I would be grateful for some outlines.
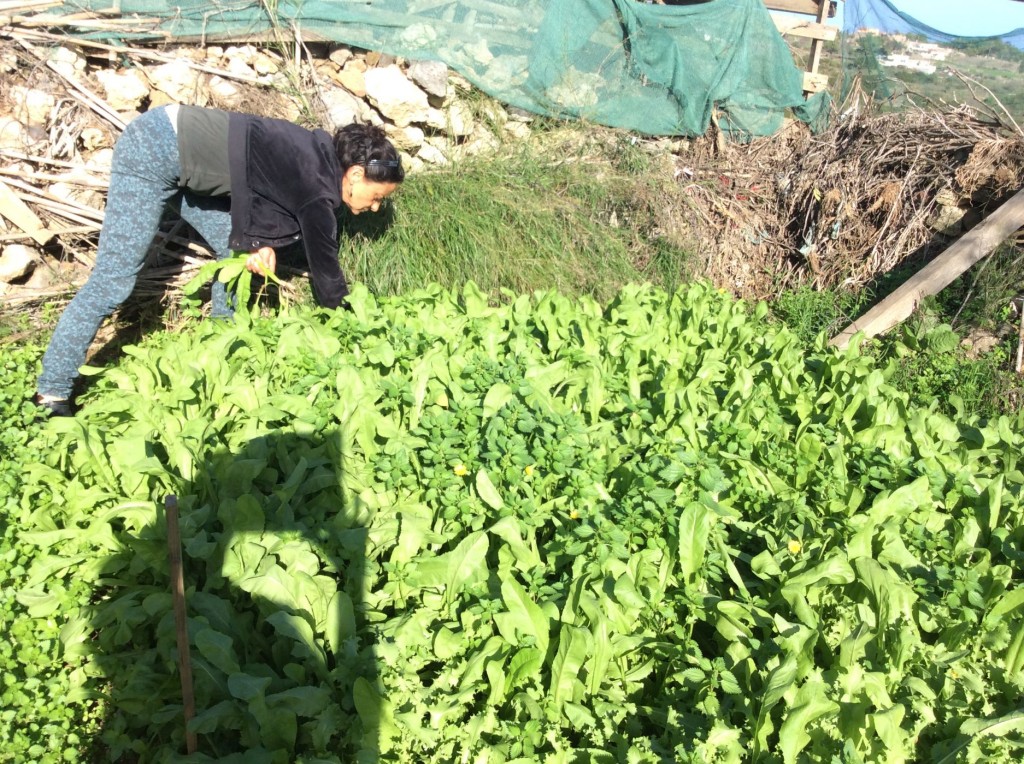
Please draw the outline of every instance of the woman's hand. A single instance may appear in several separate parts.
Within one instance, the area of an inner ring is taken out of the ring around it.
[[[258,275],[274,274],[276,270],[276,252],[272,247],[266,246],[252,253],[247,257],[246,264],[246,268],[251,272]]]

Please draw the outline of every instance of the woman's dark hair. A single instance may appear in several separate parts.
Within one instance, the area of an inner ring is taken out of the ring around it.
[[[333,143],[343,173],[351,166],[358,165],[364,167],[367,179],[374,182],[391,183],[401,183],[404,179],[404,173],[398,153],[381,127],[373,125],[353,123],[337,129],[333,137]]]

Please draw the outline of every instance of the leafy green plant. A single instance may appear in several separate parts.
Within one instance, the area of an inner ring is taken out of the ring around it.
[[[171,761],[184,742],[163,515],[166,494],[179,497],[197,708],[198,761],[516,762],[913,761],[969,756],[1010,762],[1021,744],[1022,514],[1021,429],[1008,418],[952,420],[895,390],[871,356],[805,347],[790,331],[765,327],[766,306],[751,308],[699,283],[675,293],[628,285],[605,304],[547,291],[495,300],[472,284],[455,293],[435,285],[401,297],[377,299],[358,286],[347,312],[294,309],[271,319],[210,323],[145,344],[95,381],[77,418],[49,422],[54,445],[26,470],[16,520],[22,540],[35,546],[16,591],[19,604],[59,621],[60,659],[77,682],[69,706],[100,693],[110,698],[102,736],[111,756]],[[71,581],[93,592],[67,601]]]
[[[25,471],[40,461],[51,442],[44,434],[44,416],[31,401],[42,348],[33,342],[14,345],[5,343],[0,368],[0,415],[5,425],[0,431],[0,630],[5,635],[0,646],[0,749],[3,760],[43,762],[78,761],[96,729],[96,703],[75,703],[74,681],[60,660],[60,625],[54,609],[42,612],[17,597],[37,552],[36,544],[23,536],[21,495]],[[91,590],[83,583],[69,581],[57,597],[60,604],[71,608],[88,599]]]
[[[250,306],[252,296],[252,272],[246,268],[248,254],[243,253],[230,257],[205,263],[191,280],[181,288],[186,297],[194,295],[214,278],[224,285],[228,292],[239,306]],[[264,279],[280,286],[281,282],[274,273],[268,271],[263,274]],[[263,294],[261,285],[261,290],[257,295],[257,299]]]

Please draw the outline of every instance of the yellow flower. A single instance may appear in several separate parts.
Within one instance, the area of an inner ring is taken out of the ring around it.
[[[795,539],[791,539],[788,543],[787,547],[790,553],[795,555],[801,551],[802,545],[800,541]]]
[[[577,509],[574,509],[570,510],[569,515],[570,519],[571,519],[575,520],[579,518],[579,513]]]
[[[463,463],[459,463],[454,466],[453,471],[455,475],[460,476],[464,476],[468,474],[468,469]]]
[[[523,471],[525,476],[530,477],[534,472],[534,465],[527,465]]]

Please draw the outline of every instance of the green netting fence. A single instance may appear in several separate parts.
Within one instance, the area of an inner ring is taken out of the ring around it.
[[[119,12],[160,21],[147,32],[117,32],[118,40],[165,39],[182,41],[211,40],[259,35],[275,27],[298,31],[304,40],[332,41],[416,60],[441,60],[491,97],[535,113],[584,120],[652,135],[702,135],[717,112],[721,128],[737,139],[773,134],[788,113],[818,129],[824,126],[829,110],[827,93],[804,100],[801,72],[761,0],[707,0],[678,5],[656,5],[627,0],[328,0],[250,2],[225,0],[120,0]],[[77,0],[56,11],[67,13],[110,9],[111,0]],[[81,31],[77,36],[113,40],[114,33]]]

